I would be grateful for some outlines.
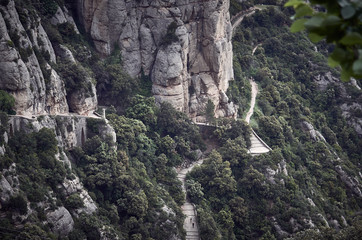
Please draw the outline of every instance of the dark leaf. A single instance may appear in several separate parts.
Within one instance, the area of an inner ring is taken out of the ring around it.
[[[344,19],[349,19],[353,17],[355,15],[356,11],[354,7],[350,5],[346,5],[348,6],[343,7],[341,11],[341,14]]]
[[[343,37],[340,41],[340,43],[344,44],[345,45],[349,45],[362,44],[362,35],[356,32],[350,32],[352,33],[347,33],[347,35]]]

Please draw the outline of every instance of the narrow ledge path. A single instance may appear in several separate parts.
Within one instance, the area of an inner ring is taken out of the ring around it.
[[[245,17],[253,15],[256,11],[257,10],[261,10],[261,8],[257,7],[252,7],[244,11],[242,11],[237,14],[231,18],[231,21],[233,33],[234,33],[234,30],[238,27]]]

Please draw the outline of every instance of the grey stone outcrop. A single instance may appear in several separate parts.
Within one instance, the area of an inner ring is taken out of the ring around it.
[[[68,210],[64,207],[59,207],[59,208],[47,214],[47,221],[53,225],[52,230],[57,233],[61,236],[65,236],[70,233],[73,229],[74,225],[74,221],[71,215]]]
[[[64,81],[56,71],[51,67],[51,63],[57,63],[57,56],[53,46],[49,38],[42,25],[40,17],[33,14],[31,18],[27,16],[28,10],[24,8],[22,18],[26,17],[26,21],[21,21],[13,0],[10,0],[7,6],[0,5],[0,89],[8,92],[15,97],[15,108],[18,115],[60,114],[69,113],[69,105],[72,111],[82,114],[88,114],[96,108],[97,102],[95,88],[89,76],[87,76],[87,81],[92,87],[88,90],[81,90],[73,92],[71,95],[67,96]],[[75,28],[76,32],[78,32],[73,19],[69,14],[68,10],[64,7],[62,11],[59,7],[57,13],[51,20],[52,24],[71,23]],[[75,57],[66,52],[65,60]],[[39,55],[40,54],[45,58],[40,61]],[[59,57],[64,58],[61,54]]]
[[[232,47],[231,43],[232,29],[228,10],[230,1],[211,0],[207,1],[195,0],[158,0],[154,1],[148,0],[132,1],[120,0],[77,0],[77,9],[80,20],[86,30],[90,35],[98,51],[105,56],[111,54],[116,44],[120,47],[123,63],[125,68],[132,77],[139,75],[143,72],[151,77],[153,84],[152,90],[157,102],[168,101],[177,109],[186,113],[191,117],[196,117],[202,114],[209,98],[216,106],[215,112],[216,116],[231,116],[236,114],[235,107],[227,101],[224,94],[228,87],[228,82],[233,79],[232,60]]]

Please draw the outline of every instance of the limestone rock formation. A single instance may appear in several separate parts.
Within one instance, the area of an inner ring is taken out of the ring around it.
[[[362,119],[361,117],[357,117],[353,116],[356,115],[353,113],[362,112],[362,104],[360,103],[354,102],[352,103],[343,103],[340,107],[342,111],[342,116],[346,118],[348,123],[352,126],[359,135],[362,135]]]
[[[315,130],[312,124],[306,121],[302,121],[301,124],[303,130],[309,132],[310,137],[315,141],[326,141],[324,137],[319,131]]]
[[[72,217],[68,210],[64,207],[61,207],[47,214],[47,218],[48,222],[52,224],[52,228],[54,232],[58,233],[59,235],[64,236],[68,234],[73,230],[74,222]]]
[[[85,115],[93,111],[97,106],[97,101],[95,89],[89,76],[86,83],[92,86],[89,89],[76,91],[71,94],[67,93],[64,81],[52,66],[57,62],[57,57],[62,59],[75,61],[70,51],[64,46],[53,46],[42,24],[41,18],[33,12],[31,13],[25,8],[18,13],[19,8],[16,8],[14,0],[10,0],[6,6],[2,5],[0,7],[0,89],[7,91],[15,97],[15,109],[18,115],[59,114],[69,113],[69,110]],[[62,10],[60,7],[50,22],[55,25],[57,24],[68,23],[74,26],[76,32],[80,32],[77,29],[73,19],[65,7]],[[53,48],[63,49],[58,54]]]
[[[352,178],[351,176],[347,176],[349,175],[344,171],[340,165],[335,166],[335,168],[336,171],[339,175],[341,179],[354,193],[355,194],[359,197],[362,197],[362,193],[361,189],[362,187],[360,183],[359,182],[357,177]]]
[[[0,24],[0,50],[1,54],[0,71],[0,88],[9,92],[16,98],[16,109],[19,114],[29,115],[32,114],[42,114],[48,112],[64,113],[68,111],[68,106],[66,102],[66,93],[61,83],[54,81],[59,81],[54,73],[51,74],[50,80],[50,84],[46,85],[44,76],[36,55],[35,56],[34,48],[48,53],[50,61],[55,62],[55,56],[54,51],[45,31],[42,26],[39,19],[33,21],[39,21],[31,27],[31,19],[25,27],[21,22],[13,0],[5,7],[1,5]],[[46,94],[50,91],[50,95]]]
[[[150,75],[153,83],[153,93],[157,102],[168,101],[177,109],[186,112],[189,116],[194,117],[201,115],[209,98],[216,106],[215,112],[216,116],[231,116],[235,114],[235,107],[227,101],[225,93],[228,87],[228,81],[233,79],[232,60],[232,47],[231,42],[232,30],[228,10],[230,1],[208,0],[210,1],[194,0],[139,0],[135,1],[117,0],[77,0],[77,9],[80,20],[86,30],[90,35],[98,51],[105,56],[110,54],[116,45],[120,46],[124,67],[132,77],[143,73]]]
[[[11,196],[18,194],[19,190],[19,181],[18,177],[16,173],[16,164],[14,163],[10,165],[8,169],[3,169],[0,173],[1,173],[0,184],[0,205],[6,202],[10,199]]]
[[[59,5],[56,12],[54,15],[51,20],[50,19],[51,24],[56,25],[65,23],[69,23],[73,26],[76,33],[79,33],[79,31],[75,23],[73,18],[66,7],[60,8]]]
[[[78,214],[83,212],[87,214],[91,214],[97,210],[97,207],[93,200],[85,189],[77,176],[72,180],[66,179],[63,183],[63,185],[65,192],[68,196],[74,193],[79,193],[79,195],[83,202],[84,206],[83,208],[77,210]]]

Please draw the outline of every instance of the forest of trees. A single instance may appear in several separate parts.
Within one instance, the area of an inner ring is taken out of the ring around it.
[[[105,120],[87,119],[88,138],[82,146],[67,150],[59,146],[56,137],[57,130],[44,128],[34,132],[30,123],[27,131],[16,132],[5,145],[3,133],[8,129],[8,114],[14,114],[14,99],[6,92],[0,90],[0,144],[6,151],[0,158],[0,176],[15,178],[20,190],[0,207],[0,239],[100,239],[106,235],[109,239],[141,240],[185,238],[184,219],[181,209],[186,197],[176,173],[176,168],[199,160],[201,152],[205,153],[203,164],[194,168],[186,177],[186,195],[196,207],[201,240],[264,239],[356,239],[362,236],[361,197],[345,181],[349,178],[361,182],[362,138],[342,115],[340,105],[344,103],[362,102],[362,92],[350,84],[337,81],[320,90],[316,81],[317,76],[329,74],[338,80],[340,69],[328,67],[327,60],[334,47],[323,41],[313,45],[305,32],[290,33],[294,10],[283,6],[285,1],[272,0],[256,1],[231,1],[230,14],[235,14],[256,4],[264,4],[263,9],[246,18],[234,32],[233,43],[235,80],[231,81],[227,96],[239,106],[239,120],[215,119],[213,114],[214,106],[210,100],[204,112],[209,123],[218,125],[208,132],[203,132],[183,113],[177,111],[168,103],[156,105],[150,89],[151,85],[149,76],[143,75],[133,80],[121,67],[122,59],[119,49],[115,49],[112,55],[104,59],[99,57],[90,43],[67,24],[53,26],[47,23],[56,6],[64,1],[38,0],[43,6],[27,4],[28,11],[21,10],[20,4],[29,3],[25,0],[16,0],[20,15],[25,16],[36,10],[44,19],[44,26],[53,44],[66,44],[81,64],[69,64],[59,61],[55,68],[60,74],[69,90],[89,88],[83,73],[90,72],[96,83],[99,102],[107,106],[106,117],[116,134],[116,142],[109,136],[101,136],[100,130]],[[63,206],[68,210],[74,220],[74,229],[66,237],[53,232],[53,225],[47,223],[46,212]],[[64,181],[78,178],[97,206],[97,211],[91,214],[80,212],[84,205],[79,193],[67,194],[62,185]],[[255,156],[249,155],[251,127],[273,150],[266,154]],[[257,82],[259,89],[255,111],[249,126],[242,118],[248,110],[251,92],[249,78]],[[37,52],[45,74],[46,54]],[[166,41],[173,41],[173,30],[171,25]],[[312,136],[306,125],[312,125],[318,134]],[[361,112],[357,110],[349,118],[362,117]],[[71,166],[65,164],[64,158],[70,159]]]

